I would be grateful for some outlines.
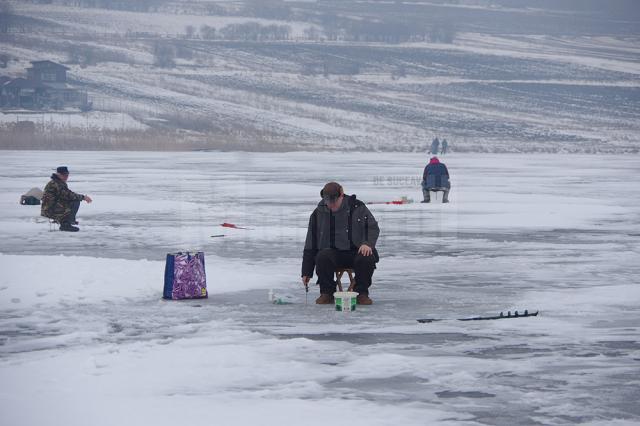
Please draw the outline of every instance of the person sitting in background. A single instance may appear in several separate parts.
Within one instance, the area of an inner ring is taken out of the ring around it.
[[[41,202],[41,215],[51,219],[55,222],[60,224],[60,231],[76,232],[80,229],[72,225],[77,225],[76,215],[81,201],[85,201],[90,204],[93,200],[87,195],[78,194],[68,189],[67,182],[69,175],[69,169],[65,166],[61,166],[56,169],[56,173],[51,175],[51,179],[45,187]]]
[[[449,203],[448,196],[450,189],[449,173],[445,164],[440,162],[438,158],[434,156],[430,160],[429,164],[425,168],[423,173],[422,188],[424,199],[422,203],[430,203],[430,191],[444,191],[443,203]]]

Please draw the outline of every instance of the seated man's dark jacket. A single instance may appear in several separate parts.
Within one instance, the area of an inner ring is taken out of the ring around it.
[[[320,202],[310,217],[303,255],[302,276],[312,277],[315,266],[315,261],[318,251],[325,249],[348,250],[357,250],[361,245],[365,244],[373,249],[376,261],[380,260],[375,246],[379,235],[379,227],[377,221],[363,202],[357,199],[355,195],[345,197],[339,210],[333,214],[324,201]]]

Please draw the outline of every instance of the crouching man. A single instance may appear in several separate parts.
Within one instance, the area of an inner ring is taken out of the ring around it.
[[[72,225],[77,225],[76,216],[81,201],[85,201],[90,204],[93,200],[87,195],[78,194],[68,189],[67,182],[69,175],[68,167],[62,166],[57,168],[56,173],[51,175],[51,179],[46,185],[42,199],[41,210],[41,215],[49,218],[60,224],[60,231],[77,232],[79,228]]]
[[[334,181],[326,184],[320,193],[322,198],[310,218],[303,255],[302,270],[302,282],[306,287],[312,277],[315,266],[320,287],[320,297],[316,300],[316,304],[334,304],[333,294],[336,290],[335,272],[337,268],[350,268],[354,270],[356,283],[354,291],[358,292],[357,303],[363,305],[369,305],[373,303],[369,296],[369,289],[376,264],[379,259],[375,246],[379,233],[379,227],[377,221],[363,202],[357,199],[355,195],[348,196],[344,194],[342,187]]]
[[[445,164],[440,162],[438,158],[434,156],[430,160],[429,164],[425,168],[423,173],[422,188],[424,199],[422,203],[430,203],[430,191],[440,191],[444,192],[442,203],[449,203],[448,197],[451,186],[448,169]]]

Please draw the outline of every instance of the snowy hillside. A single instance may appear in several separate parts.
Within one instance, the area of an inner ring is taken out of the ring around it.
[[[13,0],[12,28],[0,41],[0,50],[11,57],[5,74],[19,76],[32,60],[49,59],[69,66],[72,83],[88,91],[96,112],[127,114],[134,123],[121,119],[122,127],[94,126],[111,130],[103,137],[117,139],[130,129],[137,133],[127,139],[140,148],[154,148],[153,140],[165,139],[179,147],[265,150],[322,149],[423,150],[434,136],[447,137],[455,151],[519,151],[636,152],[640,138],[640,13],[621,16],[605,13],[607,9],[581,10],[519,7],[517,1],[489,2],[461,1],[455,4],[330,1],[304,2],[240,2],[162,2],[145,12],[78,7],[58,0],[50,4]],[[0,135],[3,148],[48,146],[47,129],[38,126],[36,135],[13,139],[8,125]],[[94,148],[90,130],[74,124],[55,134],[71,148]]]

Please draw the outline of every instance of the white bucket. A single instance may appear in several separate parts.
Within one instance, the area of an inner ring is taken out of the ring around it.
[[[356,310],[356,298],[359,294],[356,292],[342,291],[344,292],[334,292],[335,305],[335,309],[338,311],[348,312]]]

